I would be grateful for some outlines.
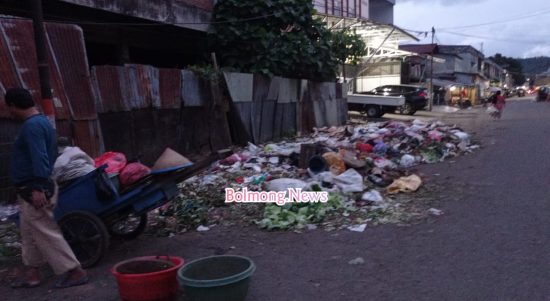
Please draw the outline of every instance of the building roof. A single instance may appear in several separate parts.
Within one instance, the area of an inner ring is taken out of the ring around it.
[[[407,44],[403,45],[399,45],[399,49],[402,50],[411,52],[419,54],[429,54],[434,53],[434,54],[438,53],[438,45],[436,44]]]
[[[440,53],[453,54],[472,53],[470,54],[475,55],[479,57],[484,58],[484,57],[483,53],[482,53],[470,45],[439,45],[439,49]]]

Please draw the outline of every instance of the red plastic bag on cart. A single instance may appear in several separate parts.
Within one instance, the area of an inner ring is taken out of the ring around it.
[[[151,169],[148,167],[140,163],[131,163],[126,165],[119,175],[119,180],[122,187],[127,187],[135,183],[144,177],[151,173]]]
[[[101,166],[107,164],[106,172],[109,174],[116,173],[120,172],[127,164],[127,160],[124,154],[116,152],[107,152],[102,155],[94,160],[95,166],[96,168]]]

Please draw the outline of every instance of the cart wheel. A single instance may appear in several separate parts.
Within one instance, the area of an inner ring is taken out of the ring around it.
[[[114,237],[125,239],[133,239],[143,233],[147,225],[148,217],[146,213],[139,216],[136,216],[132,214],[128,215],[125,219],[117,222],[109,227],[109,233]]]
[[[96,215],[83,211],[76,211],[63,216],[59,221],[59,225],[66,240],[84,269],[96,264],[103,257],[107,250],[109,242],[109,234],[103,222]]]

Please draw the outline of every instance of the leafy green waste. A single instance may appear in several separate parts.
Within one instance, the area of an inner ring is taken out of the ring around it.
[[[300,229],[304,228],[308,224],[321,223],[329,212],[342,208],[342,197],[337,194],[329,194],[329,199],[327,203],[288,203],[283,206],[279,206],[275,204],[270,204],[265,207],[264,212],[264,219],[255,222],[261,228],[272,230],[277,229],[284,230],[293,228]]]

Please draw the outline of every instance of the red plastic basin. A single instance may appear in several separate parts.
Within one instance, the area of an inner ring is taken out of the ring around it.
[[[147,256],[145,257],[139,257],[123,261],[118,263],[111,269],[111,273],[116,277],[120,296],[123,301],[167,301],[175,299],[178,291],[177,272],[179,268],[183,266],[184,262],[183,258],[171,256]]]

